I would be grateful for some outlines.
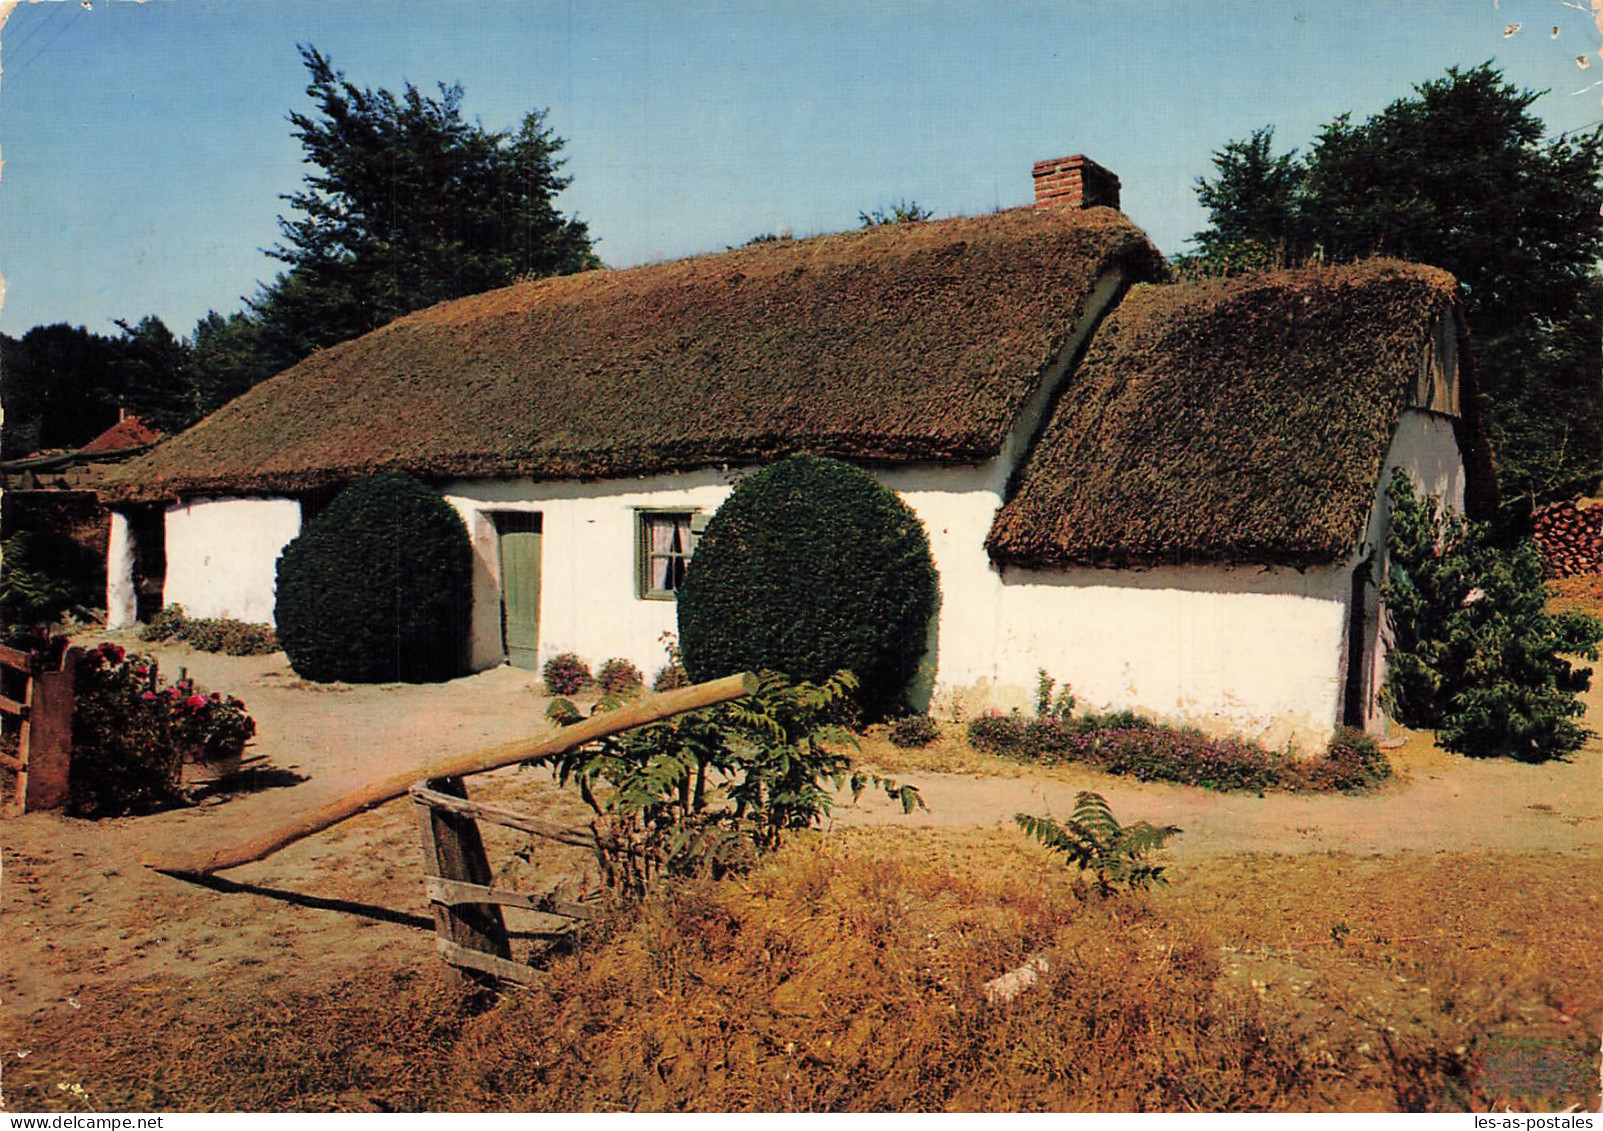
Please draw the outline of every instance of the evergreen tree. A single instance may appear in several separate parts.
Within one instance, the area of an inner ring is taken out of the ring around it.
[[[1563,496],[1594,485],[1603,457],[1603,373],[1600,368],[1597,263],[1603,252],[1603,135],[1544,140],[1544,126],[1530,109],[1540,94],[1511,86],[1489,62],[1468,70],[1453,69],[1359,124],[1346,114],[1325,125],[1307,156],[1273,154],[1273,130],[1266,127],[1216,152],[1214,179],[1198,179],[1198,199],[1209,211],[1210,228],[1196,235],[1197,254],[1179,259],[1181,269],[1225,272],[1312,257],[1344,261],[1382,253],[1437,265],[1460,279],[1504,495],[1542,499]]]
[[[202,413],[195,387],[188,344],[178,339],[158,317],[146,316],[135,325],[119,320],[122,337],[115,342],[113,383],[118,391],[119,405],[139,417],[149,426],[168,433],[179,431],[196,421]]]
[[[0,453],[9,459],[40,451],[77,448],[117,421],[121,391],[116,363],[118,340],[63,323],[31,328],[19,339],[6,338],[0,362],[0,397],[5,409],[4,429],[0,436]]]
[[[210,413],[274,373],[273,360],[262,346],[262,328],[248,313],[236,312],[226,317],[210,310],[196,325],[191,341],[193,370],[195,377],[195,394],[202,414]]]
[[[269,253],[289,267],[250,304],[259,333],[257,345],[277,370],[315,349],[355,337],[412,310],[531,277],[568,273],[597,265],[584,222],[561,216],[552,201],[570,181],[559,174],[564,141],[545,126],[545,111],[531,111],[515,132],[492,132],[462,119],[463,87],[439,85],[438,97],[425,96],[409,82],[400,96],[351,84],[315,47],[301,47],[316,113],[293,112],[289,119],[311,167],[302,190],[284,197],[294,211],[280,220],[283,242]]]
[[[1506,547],[1496,544],[1489,528],[1444,510],[1437,500],[1419,495],[1411,477],[1399,468],[1387,490],[1392,519],[1387,541],[1389,573],[1382,591],[1393,636],[1387,657],[1386,702],[1390,712],[1407,726],[1433,728],[1443,748],[1473,756],[1508,756],[1527,761],[1542,761],[1575,753],[1591,734],[1577,720],[1585,714],[1581,697],[1590,687],[1592,669],[1572,664],[1570,656],[1596,660],[1603,627],[1596,618],[1575,612],[1549,614],[1539,554],[1529,538]]]

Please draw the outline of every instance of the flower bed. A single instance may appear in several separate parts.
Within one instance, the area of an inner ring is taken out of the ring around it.
[[[989,714],[970,721],[967,739],[976,749],[1004,757],[1043,764],[1074,762],[1144,781],[1166,781],[1225,791],[1308,790],[1351,790],[1371,787],[1390,777],[1390,766],[1371,738],[1347,727],[1339,730],[1323,754],[1310,759],[1270,750],[1248,739],[1211,737],[1196,729],[1164,726],[1125,711],[1106,715],[1036,717]]]

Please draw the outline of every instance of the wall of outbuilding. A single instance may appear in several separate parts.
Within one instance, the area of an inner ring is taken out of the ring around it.
[[[108,628],[121,628],[137,623],[137,595],[135,589],[135,555],[131,525],[125,513],[113,510],[110,516],[107,557],[107,592],[106,603]]]
[[[301,508],[298,500],[279,498],[218,498],[189,500],[169,507],[165,515],[166,577],[163,598],[165,604],[181,604],[192,617],[230,617],[252,623],[272,622],[276,589],[276,562],[283,548],[300,532]]]

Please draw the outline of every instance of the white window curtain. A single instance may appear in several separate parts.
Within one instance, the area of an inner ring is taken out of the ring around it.
[[[677,516],[661,515],[648,518],[651,556],[650,561],[650,588],[655,591],[666,591],[670,589],[671,568],[673,563],[673,552],[679,548]]]

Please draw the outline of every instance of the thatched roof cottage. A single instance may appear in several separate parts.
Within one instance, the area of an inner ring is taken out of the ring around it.
[[[1439,271],[1387,261],[1198,284],[1168,284],[1162,257],[1117,208],[1118,180],[1083,157],[1038,164],[1035,208],[748,246],[719,255],[527,283],[433,307],[302,361],[118,472],[110,488],[117,510],[108,598],[114,623],[130,620],[137,577],[161,568],[167,598],[196,614],[270,619],[275,557],[335,487],[373,471],[406,471],[434,484],[465,518],[477,551],[473,661],[535,665],[554,652],[627,657],[647,671],[661,663],[660,633],[674,629],[673,584],[698,530],[743,472],[796,451],[836,456],[866,466],[913,507],[928,528],[943,591],[927,690],[971,708],[1022,701],[1042,666],[1097,706],[1126,706],[1277,738],[1373,720],[1381,647],[1375,555],[1384,538],[1383,480],[1399,465],[1457,506],[1491,480],[1461,350],[1453,280]],[[818,568],[828,548],[796,546],[796,570]]]

